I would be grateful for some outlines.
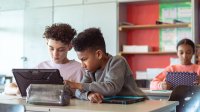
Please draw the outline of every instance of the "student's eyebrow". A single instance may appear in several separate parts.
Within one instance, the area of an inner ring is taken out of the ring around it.
[[[185,52],[192,52],[192,50],[188,50]]]
[[[59,49],[65,49],[65,47],[58,47],[60,48],[56,48]],[[53,46],[49,46],[49,47],[54,48]]]
[[[50,48],[54,48],[55,47],[49,46]]]
[[[81,60],[83,60],[83,57],[78,58]]]

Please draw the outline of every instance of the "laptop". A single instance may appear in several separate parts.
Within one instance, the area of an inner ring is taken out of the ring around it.
[[[12,69],[13,74],[20,91],[22,97],[25,97],[26,95],[26,91],[27,87],[31,84],[63,84],[63,78],[62,78],[58,69]]]
[[[106,103],[119,104],[130,104],[140,102],[145,100],[146,98],[145,97],[135,96],[113,96],[109,97],[105,97],[102,102],[102,103]]]
[[[166,81],[172,85],[172,89],[174,89],[176,86],[181,85],[185,85],[192,86],[197,85],[193,82],[197,81],[198,76],[197,73],[193,72],[168,72],[166,77]]]

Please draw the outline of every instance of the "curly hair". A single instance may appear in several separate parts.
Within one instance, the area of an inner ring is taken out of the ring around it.
[[[100,30],[101,29],[95,28],[89,28],[83,31],[84,32],[79,33],[77,37],[72,40],[72,44],[76,52],[77,51],[84,51],[88,49],[93,50],[101,49],[105,54],[106,52],[106,47],[104,39],[102,34]]]
[[[72,28],[69,24],[60,23],[56,23],[54,24],[50,25],[52,26],[47,26],[45,29],[45,31],[43,35],[44,35],[43,38],[50,39],[58,41],[60,41],[65,44],[69,44],[76,34],[76,30]]]

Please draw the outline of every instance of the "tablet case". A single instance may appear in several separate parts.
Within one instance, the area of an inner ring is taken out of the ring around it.
[[[63,85],[47,84],[30,84],[30,86],[26,89],[27,93],[26,102],[30,104],[42,105],[53,106],[65,106],[70,104],[70,99],[72,94],[72,90],[71,92],[69,85]]]
[[[177,86],[180,85],[184,85],[193,86],[197,84],[193,83],[196,81],[198,76],[197,73],[193,72],[168,72],[166,77],[166,81],[172,85],[172,89],[173,89]]]
[[[102,102],[102,103],[106,103],[119,104],[130,104],[140,102],[145,100],[146,98],[145,97],[133,96],[113,96],[109,97],[105,97]]]

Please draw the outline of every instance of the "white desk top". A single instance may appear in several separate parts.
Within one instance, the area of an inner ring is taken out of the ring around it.
[[[151,100],[147,100],[142,102],[131,104],[126,105],[116,104],[103,104],[105,103],[99,104],[91,103],[88,101],[84,101],[76,99],[71,99],[70,104],[69,106],[42,106],[36,105],[26,104],[25,99],[20,98],[18,97],[10,96],[0,95],[0,103],[17,104],[21,104],[25,105],[26,110],[44,111],[61,112],[101,112],[132,112],[134,109],[134,112],[150,112],[148,111],[157,112],[162,112],[166,111],[166,112],[170,110],[175,109],[176,105],[178,105],[178,102],[174,101],[165,101]]]

